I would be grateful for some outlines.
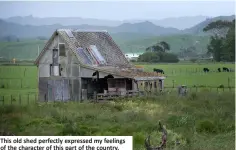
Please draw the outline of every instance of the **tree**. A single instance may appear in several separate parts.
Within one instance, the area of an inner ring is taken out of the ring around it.
[[[147,48],[146,49],[147,52],[159,52],[164,51],[162,47],[158,45],[154,45],[152,46],[151,46]]]
[[[138,61],[141,62],[149,62],[153,63],[164,62],[174,63],[179,61],[178,57],[177,56],[177,55],[169,53],[163,52],[147,52],[139,56]]]
[[[232,21],[223,21],[219,20],[219,21],[212,22],[206,26],[206,27],[202,30],[206,32],[209,31],[215,31],[215,35],[211,36],[211,40],[208,46],[208,53],[209,53],[213,54],[213,58],[217,61],[235,61],[235,19]],[[225,32],[219,32],[223,30]]]
[[[160,61],[160,57],[158,56],[156,52],[147,52],[143,54],[138,57],[138,61],[141,62],[159,62]]]
[[[207,48],[208,50],[208,54],[212,54],[215,61],[219,61],[218,62],[222,60],[222,56],[223,44],[223,38],[221,38],[217,36],[212,36],[210,42],[210,43]]]
[[[163,41],[162,41],[159,43],[162,47],[164,52],[166,52],[168,50],[169,51],[170,50],[170,46],[167,42]]]
[[[146,47],[146,51],[151,52],[165,52],[170,50],[170,46],[167,42],[163,41],[160,42],[154,45],[147,48]]]

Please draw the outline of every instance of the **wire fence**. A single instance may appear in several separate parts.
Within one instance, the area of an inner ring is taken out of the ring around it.
[[[40,101],[38,100],[39,96],[37,92],[31,92],[33,93],[21,94],[22,93],[14,94],[1,94],[0,92],[0,105],[28,105],[35,104]],[[217,93],[228,92],[235,93],[235,87],[197,87],[191,87],[187,88],[187,93],[193,93],[193,92],[197,94],[197,93],[206,92],[213,92]],[[178,95],[178,88],[174,87],[165,87],[163,92],[169,94],[174,94]],[[51,102],[60,102],[60,100],[54,100]],[[79,102],[78,100],[68,100],[70,101]],[[152,92],[152,94],[156,94],[158,93]],[[65,100],[61,100],[61,102],[65,102]],[[147,95],[149,95],[148,93]]]
[[[191,74],[201,75],[205,75],[214,73],[215,74],[229,73],[231,72],[225,72],[221,71],[220,73],[217,69],[218,68],[213,69],[209,68],[209,72],[204,72],[203,68],[176,68],[178,69],[174,69],[168,70],[167,68],[166,72],[164,68],[164,70],[166,75],[186,75],[190,74],[193,75]],[[230,71],[233,72],[235,71]]]

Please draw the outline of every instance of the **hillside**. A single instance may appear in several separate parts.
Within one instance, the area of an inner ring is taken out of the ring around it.
[[[171,50],[173,53],[177,53],[181,51],[180,49],[183,48],[187,48],[191,46],[195,46],[196,48],[197,53],[205,53],[207,50],[207,45],[209,41],[209,36],[203,36],[185,35],[175,35],[173,36],[163,36],[148,38],[139,40],[129,41],[123,43],[119,43],[120,46],[123,51],[127,52],[144,52],[146,48],[157,43],[157,42],[164,41],[165,41],[170,44]]]
[[[17,60],[35,60],[38,54],[38,45],[40,51],[42,50],[46,42],[47,41],[35,40],[26,40],[28,41],[12,42],[0,42],[0,56],[3,58],[0,58],[0,60],[6,60],[4,59],[10,60],[13,58],[17,58]]]
[[[207,26],[209,23],[219,20],[223,20],[232,21],[234,18],[235,20],[235,15],[231,15],[233,16],[222,16],[211,18],[209,18],[202,22],[190,28],[184,30],[184,33],[193,34],[198,34],[205,35],[208,33],[203,33],[203,28]]]
[[[175,28],[166,28],[154,25],[154,24],[148,21],[144,21],[146,22],[135,23],[133,24],[129,23],[125,23],[121,25],[116,27],[117,28],[112,28],[111,32],[114,33],[123,32],[138,33],[154,35],[168,35],[181,33],[179,32],[181,31]]]
[[[175,28],[158,26],[149,21],[142,22],[136,23],[125,23],[118,26],[113,27],[109,26],[98,26],[83,24],[82,25],[64,26],[59,24],[47,25],[36,26],[28,25],[24,25],[13,23],[8,22],[1,20],[0,21],[0,37],[8,36],[10,35],[14,35],[18,37],[19,38],[32,38],[40,36],[49,37],[56,29],[61,28],[79,29],[86,30],[107,30],[110,34],[119,33],[125,34],[129,36],[128,34],[138,34],[142,35],[155,36],[183,34],[205,35],[207,35],[201,31],[208,23],[221,19],[222,20],[231,20],[235,17],[233,16],[220,16],[214,18],[208,19],[190,28],[183,30],[179,30]]]
[[[193,16],[175,17],[160,19],[156,19],[148,20],[144,19],[136,20],[126,20],[122,21],[114,20],[106,20],[89,18],[73,17],[51,17],[41,18],[30,15],[31,16],[18,16],[10,17],[3,20],[5,21],[15,23],[23,25],[31,25],[38,26],[47,25],[60,24],[64,26],[77,25],[81,25],[86,24],[96,26],[118,26],[124,23],[138,23],[146,21],[149,21],[153,23],[158,26],[169,27],[180,29],[183,29],[191,27],[203,21],[208,17],[206,16]]]
[[[209,42],[209,34],[204,34],[201,30],[209,23],[221,19],[225,20],[233,18],[235,16],[222,16],[210,19],[209,19],[191,28],[181,31],[177,29],[173,28],[166,28],[154,25],[153,23],[147,21],[139,23],[126,23],[116,27],[98,26],[85,25],[71,26],[63,26],[58,24],[54,25],[33,26],[29,25],[23,25],[12,23],[6,22],[0,19],[0,38],[6,36],[11,35],[15,36],[19,38],[19,42],[0,42],[0,56],[11,60],[13,56],[19,59],[36,59],[38,51],[38,46],[42,49],[46,41],[38,40],[22,40],[22,38],[28,38],[35,39],[40,36],[49,38],[53,32],[58,28],[70,28],[74,29],[95,30],[107,30],[111,35],[123,51],[124,53],[131,52],[144,52],[146,48],[160,41],[165,41],[170,44],[171,48],[171,52],[175,53],[179,53],[184,49],[188,48],[192,46],[196,48],[196,53],[201,54],[205,53],[207,50],[207,45]]]
[[[169,43],[171,48],[171,52],[177,53],[181,51],[180,49],[183,48],[187,48],[191,46],[195,46],[196,48],[197,53],[205,53],[207,50],[207,46],[209,38],[210,37],[204,36],[183,35],[167,36],[159,36],[155,37],[147,35],[137,34],[117,33],[119,34],[111,34],[111,35],[115,41],[120,47],[124,53],[131,52],[144,52],[147,47],[152,45],[160,41],[165,41]],[[24,40],[26,41],[14,42],[0,42],[0,56],[5,57],[3,58],[11,59],[15,57],[19,59],[24,59],[28,60],[30,59],[34,59],[37,57],[38,49],[38,45],[41,51],[46,41],[38,40]],[[125,36],[128,35],[130,36]]]
[[[54,31],[59,28],[81,29],[86,30],[106,30],[110,33],[133,33],[155,35],[155,36],[176,34],[180,32],[180,30],[173,28],[166,28],[154,25],[153,23],[149,22],[136,23],[134,24],[126,23],[116,27],[100,26],[85,25],[67,26],[63,26],[58,24],[52,25],[35,26],[29,25],[21,25],[19,24],[6,22],[2,20],[0,20],[0,37],[2,37],[10,35],[14,35],[20,38],[31,38],[41,36],[50,37]]]

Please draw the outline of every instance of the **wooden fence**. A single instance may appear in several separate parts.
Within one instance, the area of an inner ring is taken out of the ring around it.
[[[15,105],[13,104],[20,105],[27,105],[34,104],[38,102],[38,93],[34,92],[36,93],[20,94],[1,94],[0,92],[0,105]],[[188,93],[197,92],[197,93],[202,92],[219,92],[217,93],[226,92],[230,92],[235,93],[235,87],[221,87],[223,88],[215,87],[190,87],[188,88],[187,89]],[[164,89],[164,93],[171,94],[177,93],[176,94],[176,95],[178,94],[178,90],[175,86],[175,88],[171,87],[165,87]],[[150,93],[147,91],[145,92],[144,90],[144,95],[154,94],[158,94],[156,93]],[[75,99],[74,101],[76,101]]]

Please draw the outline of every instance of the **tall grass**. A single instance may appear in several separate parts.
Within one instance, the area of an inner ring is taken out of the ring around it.
[[[224,93],[202,92],[200,93],[192,93],[185,97],[179,97],[175,94],[163,95],[152,97],[143,97],[113,101],[105,103],[74,103],[70,102],[66,103],[39,103],[26,106],[14,105],[10,105],[0,106],[0,112],[1,116],[0,123],[1,128],[8,132],[12,132],[17,135],[103,135],[132,135],[134,140],[134,150],[144,150],[144,140],[147,135],[151,133],[151,144],[158,145],[161,136],[157,129],[159,119],[168,130],[167,149],[196,150],[229,150],[234,149],[234,131],[235,127],[234,106],[234,94],[225,92]],[[176,140],[179,140],[181,144],[177,147],[175,145]]]

